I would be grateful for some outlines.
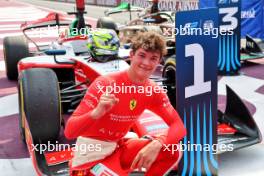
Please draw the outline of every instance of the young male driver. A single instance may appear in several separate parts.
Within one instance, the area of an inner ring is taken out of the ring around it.
[[[115,73],[97,78],[89,87],[83,100],[68,121],[66,125],[65,136],[70,139],[77,138],[77,144],[87,143],[101,143],[101,146],[109,146],[102,149],[101,156],[93,153],[87,154],[86,159],[76,151],[71,164],[72,173],[76,170],[87,170],[104,159],[110,156],[117,151],[121,151],[120,164],[124,170],[128,173],[136,169],[146,168],[146,175],[152,176],[155,175],[159,176],[164,174],[170,169],[175,166],[180,158],[178,151],[174,153],[164,150],[164,146],[170,144],[178,144],[181,139],[186,135],[186,130],[178,114],[171,105],[165,91],[160,87],[149,79],[151,75],[155,70],[166,51],[166,47],[163,37],[154,32],[146,32],[137,34],[132,43],[132,50],[130,54],[131,65],[129,69],[124,71]],[[145,109],[148,109],[160,116],[169,126],[167,134],[152,136],[152,140],[142,139],[125,139],[123,138],[131,128],[136,120]],[[109,92],[107,86],[120,86],[145,87],[152,88],[152,94],[139,92],[127,92],[117,93]]]

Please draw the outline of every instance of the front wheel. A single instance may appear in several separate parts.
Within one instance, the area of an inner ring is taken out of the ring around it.
[[[21,136],[24,141],[25,137],[25,120],[27,120],[32,136],[34,143],[46,143],[49,141],[55,141],[59,137],[61,122],[61,110],[59,89],[57,77],[53,70],[44,68],[35,68],[23,71],[19,80],[19,109],[20,113],[19,120],[19,125]]]

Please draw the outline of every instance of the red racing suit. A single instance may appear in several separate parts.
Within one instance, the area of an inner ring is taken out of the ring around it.
[[[66,124],[65,132],[65,136],[70,139],[76,138],[79,136],[88,137],[108,141],[120,141],[132,127],[137,119],[144,110],[147,109],[159,115],[169,126],[168,133],[158,136],[152,136],[165,144],[178,144],[181,139],[186,135],[186,130],[178,114],[170,103],[165,91],[159,86],[151,80],[146,81],[144,84],[135,84],[129,79],[127,71],[123,71],[104,76],[98,77],[89,87],[85,96]],[[107,113],[102,117],[96,120],[89,117],[89,113],[96,107],[101,96],[106,90],[110,91],[109,93],[114,94],[120,101]],[[119,149],[125,149],[125,157],[121,157],[121,162],[126,163],[124,165],[129,168],[138,151],[145,146],[149,142],[142,142],[142,140],[136,143],[134,139],[133,142],[126,141]],[[160,152],[161,153],[148,172],[149,176],[157,171],[165,173],[178,159],[178,154],[173,158],[168,156],[168,154]],[[162,160],[164,157],[172,161],[170,162],[163,160],[162,165],[158,160]],[[159,163],[156,168],[155,167],[155,162]]]

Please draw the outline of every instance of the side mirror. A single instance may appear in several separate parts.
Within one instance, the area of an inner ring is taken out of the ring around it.
[[[64,55],[66,54],[66,50],[59,50],[53,49],[55,50],[50,49],[52,50],[47,50],[43,52],[47,55],[52,55],[54,58],[55,63],[60,64],[67,64],[74,65],[75,63],[75,61],[74,60],[66,59],[62,59],[58,60],[56,57],[56,55]]]
[[[55,50],[52,49],[50,50],[46,50],[43,52],[47,55],[55,55],[53,56],[60,55],[65,55],[66,54],[66,50],[59,50],[53,49]]]

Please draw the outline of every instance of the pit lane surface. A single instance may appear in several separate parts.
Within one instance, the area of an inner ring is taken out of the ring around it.
[[[73,4],[58,3],[54,2],[33,0],[32,5],[23,2],[31,2],[30,0],[15,1],[5,1],[1,0],[0,3],[0,135],[0,175],[9,176],[19,175],[26,176],[35,175],[35,172],[25,146],[20,140],[18,128],[18,118],[17,85],[16,81],[8,81],[5,75],[5,68],[3,60],[2,44],[4,36],[13,36],[22,34],[19,28],[20,24],[27,20],[32,21],[45,16],[52,10],[47,8],[54,8],[58,11],[72,11],[73,7]],[[228,84],[232,88],[242,97],[248,102],[247,104],[263,135],[264,135],[264,70],[264,59],[259,59],[243,65],[241,76],[225,77],[219,78],[219,104],[220,108],[224,108],[225,92],[224,84]],[[263,143],[234,152],[220,155],[219,160],[219,175],[227,176],[232,175],[264,175],[263,162],[264,164],[264,145]],[[89,17],[98,17],[103,16],[103,11],[107,8],[91,6],[87,6],[88,15],[86,18],[90,23],[95,24],[95,19]],[[35,38],[40,43],[47,43],[57,38],[54,36],[50,36],[47,38]],[[29,44],[31,48],[35,47],[31,44]],[[39,6],[45,7],[40,9]]]

